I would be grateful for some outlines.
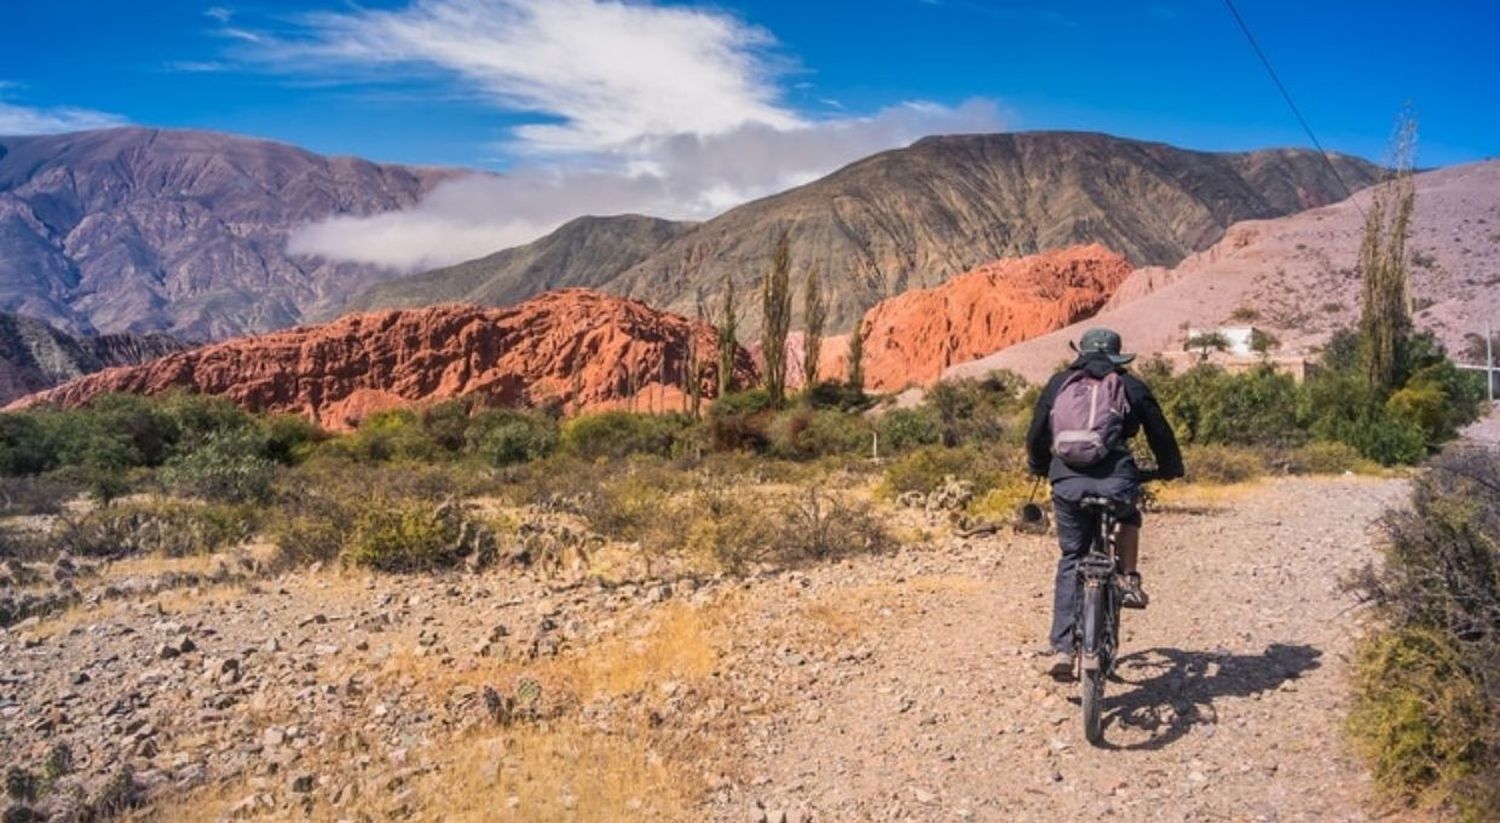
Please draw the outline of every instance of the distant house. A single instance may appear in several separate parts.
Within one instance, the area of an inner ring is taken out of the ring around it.
[[[1262,349],[1275,348],[1274,339],[1250,326],[1223,326],[1204,328],[1187,328],[1182,352],[1162,352],[1162,356],[1176,371],[1200,364],[1211,364],[1231,373],[1243,373],[1264,363],[1300,382],[1317,369],[1317,364],[1300,355],[1274,355],[1269,351],[1257,351],[1257,341]],[[1267,340],[1272,342],[1271,347],[1266,345]]]
[[[1238,356],[1252,356],[1256,354],[1254,349],[1255,329],[1249,326],[1224,326],[1211,328],[1188,328],[1185,349],[1190,350],[1204,350],[1211,349]]]

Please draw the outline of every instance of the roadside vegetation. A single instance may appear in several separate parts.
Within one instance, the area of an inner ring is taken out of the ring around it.
[[[1383,525],[1388,540],[1381,565],[1368,567],[1351,585],[1374,607],[1380,628],[1362,642],[1354,678],[1356,702],[1349,721],[1351,733],[1369,759],[1381,788],[1399,802],[1456,812],[1462,820],[1491,820],[1500,805],[1500,455],[1476,448],[1455,449],[1437,458],[1414,485],[1410,508],[1391,512]]]

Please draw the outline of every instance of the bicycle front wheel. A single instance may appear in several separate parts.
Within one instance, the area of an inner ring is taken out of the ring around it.
[[[1101,669],[1084,671],[1080,677],[1083,720],[1085,738],[1091,744],[1097,745],[1101,742],[1103,729],[1102,716],[1105,674]]]

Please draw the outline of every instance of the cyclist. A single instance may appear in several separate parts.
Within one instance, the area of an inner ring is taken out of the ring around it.
[[[1184,474],[1181,452],[1174,434],[1157,401],[1145,383],[1124,368],[1136,355],[1122,353],[1121,335],[1109,329],[1097,328],[1087,331],[1077,344],[1070,344],[1078,357],[1049,381],[1037,401],[1026,440],[1031,474],[1050,478],[1061,556],[1057,566],[1047,674],[1065,679],[1073,672],[1075,611],[1083,592],[1077,564],[1088,552],[1097,527],[1095,516],[1079,503],[1086,495],[1104,496],[1130,505],[1120,522],[1116,543],[1122,578],[1122,606],[1144,609],[1149,599],[1142,586],[1138,566],[1141,514],[1137,507],[1143,479],[1175,479]],[[1143,429],[1158,467],[1148,478],[1138,469],[1127,442]]]

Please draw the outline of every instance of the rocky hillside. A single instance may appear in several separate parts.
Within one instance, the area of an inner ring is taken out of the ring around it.
[[[1133,270],[1123,257],[1096,244],[985,264],[933,288],[907,292],[879,303],[868,315],[863,328],[865,386],[886,391],[936,381],[945,368],[1068,325],[1097,312]]]
[[[767,262],[777,231],[788,230],[799,279],[808,267],[818,265],[833,293],[833,328],[849,329],[862,308],[910,289],[933,286],[987,261],[1097,241],[1138,265],[1170,265],[1215,242],[1234,221],[1279,216],[1343,199],[1345,191],[1313,151],[1272,150],[1235,154],[1212,154],[1088,133],[1039,132],[926,138],[909,147],[872,156],[807,185],[739,207],[697,226],[676,228],[673,238],[639,262],[627,263],[643,239],[639,232],[628,235],[632,253],[562,255],[557,247],[583,247],[592,230],[616,230],[614,224],[573,225],[526,248],[421,277],[418,288],[391,287],[364,298],[360,305],[409,305],[431,299],[426,294],[503,304],[547,288],[584,284],[680,311],[690,311],[700,288],[715,296],[728,275],[750,295]],[[1357,158],[1334,157],[1340,176],[1353,187],[1368,185],[1377,169]],[[747,305],[744,327],[752,333],[759,325],[758,308]],[[532,262],[545,256],[556,261],[541,278]]]
[[[291,257],[284,247],[295,227],[335,214],[362,215],[410,207],[435,184],[455,172],[375,164],[353,158],[329,158],[284,145],[214,133],[126,128],[46,136],[0,138],[0,309],[32,315],[74,332],[168,332],[183,338],[210,339],[289,326],[330,307],[384,276],[370,267]]]
[[[1336,330],[1357,323],[1361,290],[1355,267],[1369,191],[1347,201],[1279,219],[1250,221],[1233,226],[1222,242],[1170,269],[1141,268],[1123,285],[1109,307],[1097,317],[951,369],[951,375],[976,375],[995,368],[1012,368],[1035,380],[1043,378],[1067,353],[1067,341],[1076,339],[1087,326],[1108,325],[1123,333],[1127,347],[1144,354],[1182,350],[1186,326],[1253,325],[1278,338],[1278,352],[1289,356],[1308,354]],[[1409,245],[1417,326],[1433,330],[1452,352],[1461,352],[1473,336],[1500,317],[1500,160],[1430,171],[1416,176],[1416,206]]]
[[[349,315],[332,323],[228,341],[170,355],[146,364],[99,373],[23,399],[17,405],[55,404],[74,408],[103,393],[156,394],[176,387],[226,397],[252,411],[301,413],[333,429],[348,429],[372,411],[460,397],[476,397],[491,406],[561,405],[565,411],[626,405],[661,411],[682,408],[682,377],[692,336],[704,362],[704,386],[715,382],[715,333],[711,327],[628,300],[580,289],[551,292],[511,308],[493,309],[456,305]],[[748,352],[739,353],[739,379],[746,384],[756,377]]]
[[[161,334],[141,335],[119,334],[96,336],[70,335],[36,319],[0,312],[0,404],[7,403],[27,394],[47,389],[69,380],[113,366],[140,364],[183,348],[173,337]]]

